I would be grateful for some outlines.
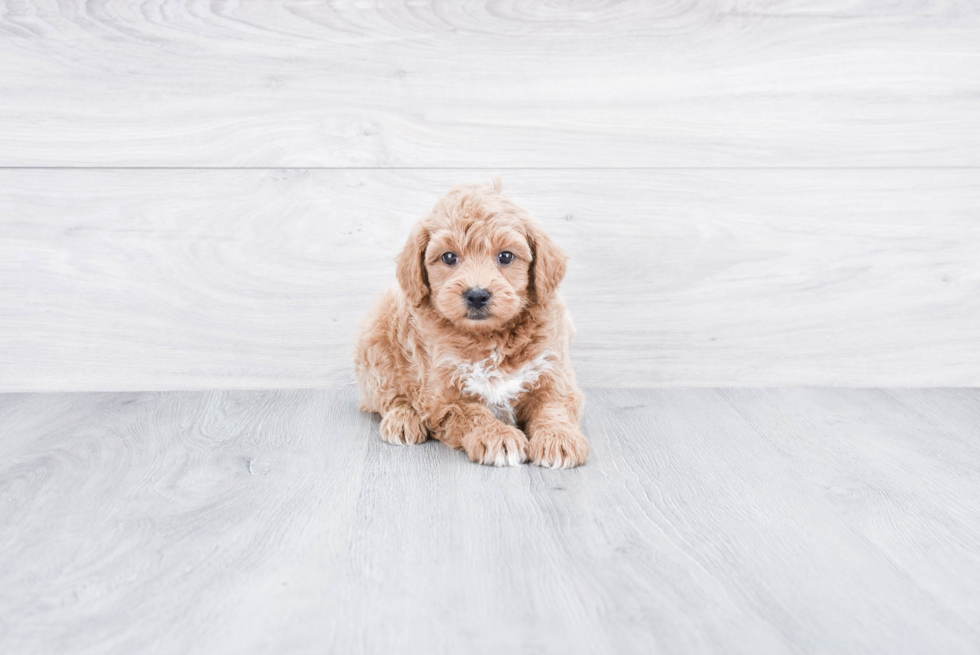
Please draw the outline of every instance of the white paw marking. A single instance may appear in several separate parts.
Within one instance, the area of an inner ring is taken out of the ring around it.
[[[501,467],[508,466],[512,467],[521,465],[525,460],[524,454],[519,451],[507,451],[502,448],[492,455],[489,450],[484,456],[483,463],[487,465],[492,465],[496,467]]]
[[[554,461],[547,459],[542,459],[537,465],[543,468],[548,468],[553,470],[558,469],[567,469],[572,467],[573,461],[570,456],[564,458],[560,457]]]
[[[510,425],[516,425],[514,405],[519,396],[524,393],[545,373],[551,370],[554,365],[555,354],[550,351],[545,352],[513,373],[508,373],[500,370],[500,355],[496,353],[488,358],[475,363],[463,362],[453,359],[445,360],[455,366],[454,379],[463,392],[480,398],[498,419]]]
[[[418,428],[417,421],[412,413],[407,413],[402,410],[394,409],[382,419],[382,421],[379,432],[382,440],[392,445],[405,446],[412,445],[418,442],[418,437],[414,434],[409,435],[411,430]]]
[[[398,446],[404,446],[409,445],[402,434],[387,434],[383,432],[381,434],[382,440],[390,444]]]

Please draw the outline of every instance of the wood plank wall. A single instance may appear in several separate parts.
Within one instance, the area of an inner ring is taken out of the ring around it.
[[[506,191],[536,214],[573,257],[564,289],[579,327],[573,357],[584,385],[978,385],[980,376],[980,4],[960,1],[679,0],[668,2],[263,2],[0,0],[0,391],[322,386],[351,381],[350,345],[358,317],[393,278],[393,259],[411,226],[452,184],[502,175]]]

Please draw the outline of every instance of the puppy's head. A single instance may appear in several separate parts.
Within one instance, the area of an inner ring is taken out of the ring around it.
[[[529,305],[545,301],[557,288],[565,273],[567,256],[543,231],[530,215],[502,194],[500,181],[496,177],[490,186],[462,185],[455,188],[437,203],[432,213],[415,227],[403,252],[399,255],[397,269],[400,286],[415,306],[427,305],[459,328],[471,331],[488,331],[502,328],[512,321]]]

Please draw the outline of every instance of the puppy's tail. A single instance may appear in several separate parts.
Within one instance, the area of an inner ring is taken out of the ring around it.
[[[502,178],[498,175],[493,175],[489,182],[489,187],[492,192],[498,193],[502,192]]]

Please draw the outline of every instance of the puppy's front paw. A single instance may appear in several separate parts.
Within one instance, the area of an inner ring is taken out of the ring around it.
[[[528,450],[528,458],[532,464],[553,469],[564,468],[570,468],[584,464],[589,456],[589,446],[580,429],[577,425],[561,423],[546,423],[536,427],[530,435]]]
[[[517,466],[526,461],[527,437],[519,430],[506,424],[500,423],[491,427],[481,428],[467,436],[464,440],[463,445],[465,451],[472,461],[483,464],[497,466]]]
[[[417,413],[410,407],[400,405],[393,408],[385,414],[380,425],[380,433],[383,440],[389,443],[397,445],[413,445],[423,443],[427,438],[427,431]]]

